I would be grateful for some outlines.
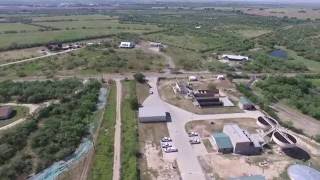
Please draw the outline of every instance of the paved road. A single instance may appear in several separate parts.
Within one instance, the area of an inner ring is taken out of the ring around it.
[[[41,56],[27,59],[22,60],[8,63],[2,64],[0,64],[0,67],[10,66],[11,65],[23,63],[36,60],[41,59],[47,57],[54,56],[58,55],[63,54],[77,50],[79,49],[70,49],[72,50],[68,50],[60,52],[54,53],[50,53],[46,55]]]
[[[114,153],[113,172],[113,180],[120,180],[121,176],[120,169],[121,171],[121,161],[120,157],[121,153],[121,105],[122,87],[121,82],[118,78],[116,81],[117,91],[117,97],[116,116],[115,134],[114,141]]]
[[[185,124],[190,121],[199,120],[217,120],[229,118],[256,118],[262,115],[262,113],[255,111],[246,111],[242,113],[225,114],[203,115],[196,114],[189,112],[165,102],[160,98],[157,88],[157,77],[148,77],[149,83],[154,94],[150,96],[144,101],[143,106],[162,106],[171,114],[172,121],[167,123],[168,128],[171,139],[172,138],[175,145],[179,151],[175,153],[181,175],[183,180],[202,180],[206,179],[204,172],[203,172],[197,157],[199,154],[193,146],[189,144],[189,138],[185,130]]]

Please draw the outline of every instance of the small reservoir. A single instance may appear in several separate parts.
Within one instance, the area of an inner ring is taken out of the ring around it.
[[[288,59],[288,55],[287,52],[281,49],[277,49],[272,51],[268,54],[271,56],[276,58],[287,59]]]

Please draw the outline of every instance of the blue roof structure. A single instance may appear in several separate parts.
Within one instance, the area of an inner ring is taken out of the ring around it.
[[[214,138],[217,145],[219,149],[233,148],[233,146],[229,137],[229,136],[224,133],[220,132],[222,133],[213,133],[212,137]]]

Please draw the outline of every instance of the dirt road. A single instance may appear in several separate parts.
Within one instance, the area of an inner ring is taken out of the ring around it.
[[[122,87],[121,82],[118,78],[116,81],[117,91],[117,95],[116,118],[115,134],[114,141],[114,153],[113,172],[113,180],[120,180],[121,174],[120,175],[121,163],[120,155],[121,153],[121,105]]]
[[[285,121],[289,121],[293,123],[294,127],[298,128],[303,130],[303,132],[310,136],[314,136],[318,134],[320,134],[319,130],[320,128],[320,121],[317,120],[309,116],[303,114],[297,110],[295,110],[289,107],[279,103],[277,103],[272,106],[277,112],[279,118]]]
[[[146,42],[144,41],[142,42],[138,45],[137,46],[138,49],[142,49],[143,51],[147,52],[151,53],[150,52],[164,57],[165,60],[168,67],[168,68],[173,69],[176,67],[174,62],[171,56],[168,55],[160,51],[160,49],[156,47],[150,47],[150,42]]]

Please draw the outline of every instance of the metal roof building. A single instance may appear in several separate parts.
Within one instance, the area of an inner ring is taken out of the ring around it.
[[[134,42],[121,42],[119,46],[119,48],[134,48],[135,46]]]
[[[161,106],[149,106],[147,107],[143,107],[139,108],[139,113],[138,118],[139,116],[139,121],[144,123],[151,122],[165,122],[169,120],[169,113]]]
[[[287,171],[288,173],[289,178],[292,180],[319,180],[320,178],[320,172],[308,166],[297,164],[290,166]]]
[[[249,60],[249,57],[245,56],[237,55],[231,55],[226,54],[222,55],[222,58],[232,61],[245,61]]]
[[[229,137],[229,136],[224,133],[213,133],[212,137],[218,148],[218,152],[225,153],[232,153],[233,151],[233,146]]]
[[[249,155],[258,154],[260,153],[262,148],[258,141],[245,130],[241,129],[237,124],[228,124],[224,126],[223,131],[223,132],[229,136],[232,144],[234,153],[238,154]]]

